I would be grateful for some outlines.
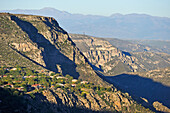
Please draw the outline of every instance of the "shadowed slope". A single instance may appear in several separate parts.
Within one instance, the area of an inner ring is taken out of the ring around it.
[[[152,105],[153,102],[158,101],[162,103],[166,106],[170,108],[170,87],[162,85],[161,83],[155,82],[152,79],[141,77],[137,75],[120,74],[122,75],[112,76],[107,76],[106,79],[110,81],[112,83],[117,86],[121,89],[129,93],[132,95],[140,97],[146,98],[151,105]]]
[[[76,71],[76,64],[60,52],[55,46],[56,45],[52,45],[49,40],[46,39],[42,34],[38,33],[38,30],[30,23],[22,20],[15,16],[12,16],[11,19],[15,21],[17,24],[17,25],[21,27],[23,31],[25,31],[33,42],[37,44],[39,49],[42,48],[43,48],[42,53],[43,59],[45,63],[47,69],[52,70],[50,71],[58,72],[57,67],[56,69],[56,64],[62,65],[61,66],[62,71],[63,69],[63,73],[64,75],[68,74],[73,76],[78,79],[79,75]],[[67,32],[61,31],[58,32],[65,33]]]

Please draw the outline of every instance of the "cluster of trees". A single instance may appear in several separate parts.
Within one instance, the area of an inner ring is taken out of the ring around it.
[[[13,88],[23,87],[25,92],[27,92],[29,87],[34,84],[41,84],[47,87],[49,86],[49,82],[48,79],[49,77],[44,74],[36,72],[37,71],[30,70],[26,68],[22,68],[18,66],[14,69],[14,68],[1,67],[0,70],[0,75],[1,79],[0,80],[0,84],[1,86],[9,84],[11,86],[13,86]],[[7,85],[6,87],[8,87]]]
[[[43,73],[39,73],[33,70],[28,69],[17,66],[14,70],[14,68],[2,67],[0,69],[0,75],[1,77],[0,82],[0,86],[10,87],[8,86],[11,85],[14,86],[10,88],[16,88],[14,89],[21,87],[23,88],[22,92],[26,92],[34,90],[38,91],[42,91],[51,87],[57,89],[57,88],[61,88],[65,91],[68,91],[76,93],[83,97],[86,97],[86,93],[81,90],[83,88],[89,89],[93,89],[95,91],[100,95],[105,91],[111,91],[113,90],[109,87],[110,88],[106,88],[94,85],[93,83],[88,83],[86,80],[86,83],[82,83],[82,80],[79,79],[75,82],[71,81],[73,80],[73,77],[69,75],[66,75],[65,78],[62,74],[56,73],[52,73],[49,75],[47,75]],[[32,85],[34,85],[36,84],[42,87],[36,88],[31,88]],[[7,85],[8,83],[9,85]],[[74,87],[73,85],[74,83]],[[7,86],[5,86],[6,84]]]

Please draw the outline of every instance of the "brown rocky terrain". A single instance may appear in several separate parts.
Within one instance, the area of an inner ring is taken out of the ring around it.
[[[5,112],[16,112],[21,113],[25,112],[38,113],[67,113],[78,113],[76,112],[83,113],[120,113],[118,112],[129,113],[142,112],[153,113],[152,111],[136,103],[128,94],[129,93],[123,93],[119,91],[110,92],[105,92],[101,94],[97,94],[94,90],[85,88],[81,90],[85,93],[86,93],[86,96],[81,96],[68,90],[63,90],[62,88],[58,88],[56,89],[52,88],[45,90],[41,93],[36,93],[31,95],[33,96],[28,95],[20,96],[15,95],[11,95],[13,93],[9,90],[8,90],[0,88],[1,92],[0,93],[1,102],[0,110],[2,113]],[[3,102],[8,100],[10,98],[11,102],[11,104],[6,104],[9,102]],[[10,95],[11,97],[7,97]],[[5,103],[5,105],[3,104],[1,103]],[[3,95],[5,94],[6,96]],[[17,100],[18,102],[15,101]]]
[[[165,53],[161,53],[145,52],[135,52],[131,53],[122,51],[112,45],[106,40],[101,38],[97,38],[84,35],[82,35],[70,34],[72,39],[83,53],[88,59],[91,63],[97,67],[102,69],[103,70],[105,74],[112,75],[120,74],[126,72],[142,72],[161,68],[170,67],[170,55]]]
[[[163,103],[160,103],[157,101],[153,103],[153,106],[157,109],[155,110],[160,111],[168,113],[170,112],[170,109],[163,105],[161,104]]]
[[[59,100],[62,101],[62,104],[68,106],[73,107],[78,107],[82,108],[83,107],[89,109],[90,109],[93,111],[101,111],[105,112],[108,110],[111,112],[123,111],[126,112],[135,111],[138,109],[139,111],[143,109],[138,105],[131,99],[127,93],[122,93],[119,91],[109,92],[105,92],[105,93],[100,95],[95,92],[91,89],[81,89],[87,94],[86,97],[82,97],[76,94],[72,94],[68,92],[64,92],[63,90],[59,89],[56,90],[47,90],[43,92],[43,94],[49,102],[54,103],[59,107],[61,104],[60,102],[59,104]],[[65,108],[61,107],[62,111],[64,111],[64,109]],[[152,112],[148,110],[147,110],[145,111]],[[136,109],[133,108],[136,107]]]

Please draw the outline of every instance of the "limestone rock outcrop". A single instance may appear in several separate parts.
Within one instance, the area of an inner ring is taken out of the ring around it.
[[[103,38],[97,38],[85,35],[70,34],[71,38],[76,44],[79,48],[92,64],[99,68],[109,75],[114,75],[126,72],[139,72],[148,71],[153,69],[162,68],[170,66],[170,59],[169,61],[170,55],[161,53],[144,52],[139,52],[131,53],[123,51],[120,50],[112,45],[106,40]]]

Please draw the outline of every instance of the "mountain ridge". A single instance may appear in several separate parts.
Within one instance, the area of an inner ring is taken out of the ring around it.
[[[169,40],[170,36],[169,32],[170,30],[169,26],[170,22],[170,18],[166,17],[159,17],[142,14],[135,14],[108,16],[92,15],[72,14],[64,11],[60,11],[56,9],[52,8],[53,9],[45,8],[44,9],[36,10],[12,10],[4,11],[2,12],[20,13],[42,15],[47,16],[51,16],[60,21],[60,25],[70,33],[82,34],[84,33],[88,35],[100,37],[106,37],[126,39],[156,39]],[[105,32],[102,31],[104,30]]]
[[[66,14],[74,14],[88,16],[86,15],[96,16],[107,17],[122,16],[127,15],[125,16],[129,15],[133,15],[136,16],[134,15],[143,16],[141,15],[148,16],[156,17],[165,18],[170,18],[170,17],[158,16],[154,16],[149,14],[141,13],[134,13],[124,14],[118,13],[114,13],[108,16],[100,15],[88,14],[74,13],[70,13],[67,11],[62,10],[64,11],[62,11],[55,8],[49,7],[43,7],[45,8],[37,9],[20,9],[6,10],[1,10],[1,12],[9,13],[6,11],[35,11],[42,10],[47,11],[45,10],[57,11],[61,13],[62,12],[64,12]]]

